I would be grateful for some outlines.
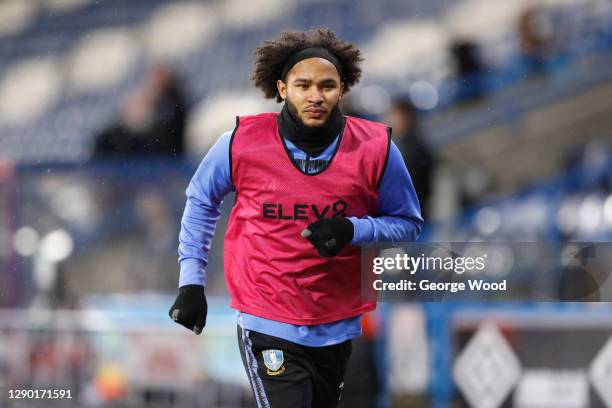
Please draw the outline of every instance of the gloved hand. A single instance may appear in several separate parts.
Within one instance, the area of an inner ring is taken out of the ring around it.
[[[311,242],[320,255],[326,257],[331,257],[335,256],[353,239],[354,229],[352,222],[346,218],[325,218],[310,224],[307,228],[302,231],[301,235]]]
[[[193,331],[196,335],[200,334],[206,323],[207,311],[207,303],[204,291],[204,287],[200,285],[186,285],[179,288],[179,292],[174,303],[169,311],[169,315],[176,323],[180,324],[188,329]]]

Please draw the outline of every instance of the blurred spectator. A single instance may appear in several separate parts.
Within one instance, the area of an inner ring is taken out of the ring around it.
[[[401,152],[413,182],[420,204],[422,217],[427,220],[429,211],[429,199],[432,188],[433,177],[436,164],[436,160],[429,147],[424,141],[422,137],[416,109],[410,102],[398,99],[392,103],[392,105],[386,114],[384,120],[393,130],[392,134],[395,142]]]
[[[171,70],[166,65],[154,65],[146,74],[142,84],[127,100],[122,109],[119,122],[102,131],[95,139],[94,156],[118,154],[165,154],[182,155],[184,151],[184,136],[186,117],[186,104],[184,94]]]
[[[468,40],[456,40],[451,47],[451,53],[453,57],[454,67],[454,71],[457,78],[457,91],[455,97],[455,102],[463,102],[476,99],[482,97],[484,93],[482,76],[483,74],[483,68],[479,53],[479,49],[477,44]]]
[[[66,274],[66,268],[64,262],[57,263],[56,276],[49,295],[49,306],[56,309],[76,309],[79,305],[79,299],[78,295],[69,284],[69,280]]]
[[[534,73],[539,74],[545,73],[546,62],[549,57],[553,34],[549,23],[548,23],[542,10],[534,7],[524,9],[519,18],[518,25],[518,32],[520,43],[522,60],[525,68],[528,74]]]
[[[381,333],[379,318],[376,311],[364,314],[362,321],[362,326],[363,336],[357,339],[353,343],[353,349],[352,356],[348,363],[345,378],[345,385],[344,392],[339,404],[339,408],[369,408],[376,407],[382,387],[382,381],[381,374],[376,360],[375,349],[376,340],[380,337]]]

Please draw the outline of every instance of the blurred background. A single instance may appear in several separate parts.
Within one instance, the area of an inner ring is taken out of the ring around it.
[[[388,122],[413,178],[427,222],[422,241],[554,242],[560,244],[612,241],[612,2],[608,0],[218,0],[196,1],[144,0],[0,0],[0,377],[0,407],[75,406],[130,407],[254,407],[237,348],[234,313],[228,306],[222,268],[222,240],[232,197],[227,197],[208,266],[209,321],[203,335],[198,337],[173,324],[167,316],[178,283],[177,238],[186,185],[206,151],[224,131],[233,129],[236,115],[280,110],[280,105],[265,101],[249,83],[254,47],[284,31],[326,27],[360,47],[364,57],[362,82],[344,100],[344,113]],[[607,303],[583,302],[435,302],[407,302],[385,303],[364,319],[364,337],[355,342],[341,407],[612,407],[612,310]],[[8,400],[6,389],[70,389],[71,400]]]

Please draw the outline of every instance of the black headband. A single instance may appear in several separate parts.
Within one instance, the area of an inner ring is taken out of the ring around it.
[[[289,70],[296,64],[302,60],[310,58],[322,58],[327,60],[333,64],[337,70],[342,80],[342,68],[339,60],[335,55],[325,48],[319,47],[311,47],[299,51],[291,55],[287,60],[282,70],[280,78],[284,81]]]

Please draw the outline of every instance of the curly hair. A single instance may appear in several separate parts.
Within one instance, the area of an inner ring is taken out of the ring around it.
[[[277,103],[283,100],[279,95],[276,83],[281,76],[282,70],[288,58],[295,53],[310,47],[320,47],[325,48],[337,57],[341,65],[344,85],[344,93],[359,81],[361,74],[359,63],[363,61],[360,50],[352,43],[339,40],[331,30],[324,28],[320,28],[301,32],[283,32],[277,39],[265,42],[254,50],[255,60],[255,68],[251,78],[255,85],[263,90],[265,97],[269,99],[276,98]]]

